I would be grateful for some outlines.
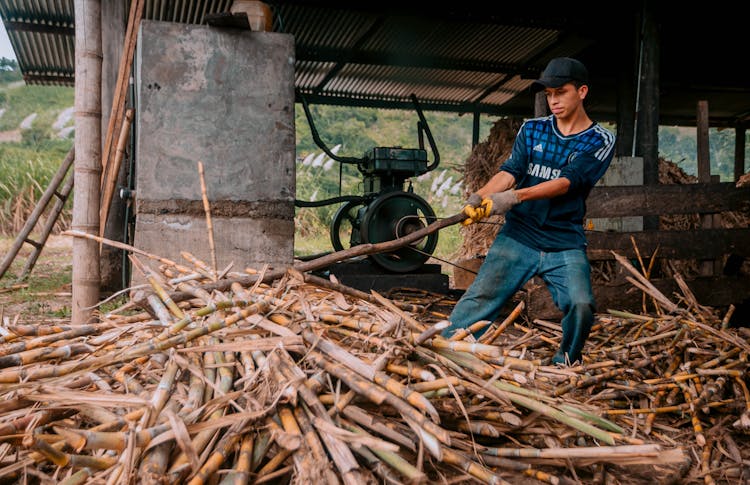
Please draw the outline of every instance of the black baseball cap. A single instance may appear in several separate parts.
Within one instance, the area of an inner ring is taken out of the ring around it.
[[[532,88],[539,90],[546,88],[558,88],[569,82],[577,81],[584,84],[588,84],[588,72],[584,64],[576,59],[565,57],[560,57],[550,60],[539,79],[535,80],[532,84]]]

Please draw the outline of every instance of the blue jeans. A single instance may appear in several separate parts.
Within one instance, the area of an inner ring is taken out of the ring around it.
[[[584,250],[577,249],[554,252],[544,252],[533,249],[501,233],[495,239],[474,281],[457,303],[449,319],[452,325],[443,331],[441,335],[448,337],[459,329],[465,328],[480,320],[494,321],[499,315],[502,307],[529,279],[536,275],[540,276],[547,286],[555,304],[564,314],[561,324],[563,333],[560,347],[552,360],[553,363],[564,363],[568,359],[571,363],[580,359],[582,349],[593,324],[595,304],[590,281],[590,265]],[[474,335],[478,338],[483,331]]]

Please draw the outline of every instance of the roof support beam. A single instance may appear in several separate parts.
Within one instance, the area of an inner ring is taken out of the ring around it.
[[[75,32],[72,22],[65,24],[50,24],[26,21],[13,20],[9,21],[7,19],[4,23],[8,31],[19,31],[34,32],[54,34],[74,36]]]
[[[36,85],[51,85],[74,86],[75,82],[73,73],[63,74],[37,74],[31,73],[29,74],[24,74],[24,80],[27,84]]]
[[[300,102],[303,95],[309,104],[317,104],[356,107],[396,109],[413,111],[414,107],[413,101],[409,99],[390,100],[371,98],[351,98],[343,96],[324,95],[309,93],[302,93],[296,91],[296,102]],[[453,112],[461,114],[472,113],[481,113],[498,116],[524,116],[529,114],[526,110],[510,109],[495,105],[463,103],[443,103],[420,100],[420,106],[425,111],[434,111]]]
[[[502,73],[511,75],[518,74],[524,77],[535,77],[539,74],[538,70],[518,64],[502,63],[491,63],[466,59],[454,59],[431,56],[409,56],[402,53],[390,52],[385,53],[348,50],[342,50],[330,48],[298,45],[296,49],[296,60],[301,61],[328,62],[340,64],[350,63],[354,64],[375,65],[435,69],[468,71],[479,72]]]

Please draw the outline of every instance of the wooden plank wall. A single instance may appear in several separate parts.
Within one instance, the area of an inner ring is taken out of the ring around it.
[[[587,216],[592,218],[630,216],[650,216],[688,214],[699,214],[702,220],[718,221],[718,214],[724,212],[738,212],[750,217],[750,187],[737,188],[734,183],[699,183],[693,184],[646,186],[595,186],[587,200]],[[587,231],[587,238],[589,243],[588,254],[592,263],[614,259],[612,251],[629,258],[637,258],[632,239],[643,257],[651,256],[658,247],[657,258],[720,262],[728,255],[734,255],[732,259],[750,258],[750,227],[721,228],[715,222],[710,228],[689,230],[649,230],[638,232],[605,232]],[[739,303],[750,296],[750,275],[724,274],[723,266],[712,263],[713,270],[687,282],[700,304],[717,308]],[[633,311],[642,311],[642,293],[624,279],[625,274],[619,274],[609,283],[595,285],[594,290],[599,310],[614,309]],[[560,314],[553,305],[547,289],[536,279],[527,288],[527,300],[530,314],[537,318],[560,318]],[[655,286],[669,296],[679,291],[672,278],[651,279]]]

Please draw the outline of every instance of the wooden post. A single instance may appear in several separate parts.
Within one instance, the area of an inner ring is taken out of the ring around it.
[[[659,74],[660,56],[658,28],[652,0],[646,0],[643,5],[642,14],[641,48],[640,52],[638,85],[637,126],[636,130],[637,138],[636,155],[644,158],[644,185],[659,185],[658,168],[658,145],[659,105],[660,101],[659,92],[660,79]],[[644,230],[659,230],[659,216],[646,216],[644,220]]]
[[[630,60],[630,62],[618,62],[617,81],[617,111],[615,157],[635,156],[633,148],[635,136],[635,117],[636,103],[635,88],[638,57],[638,45],[635,41],[636,36],[637,22],[633,22],[631,30],[621,33],[628,41],[620,40],[622,44],[619,50],[623,60]]]
[[[75,136],[74,189],[72,229],[87,233],[99,235],[100,182],[101,172],[101,79],[102,59],[101,26],[101,0],[75,0]],[[72,281],[72,323],[77,326],[96,319],[93,307],[99,302],[100,277],[99,262],[99,247],[96,241],[77,237],[73,242]]]
[[[738,123],[735,128],[735,153],[734,176],[734,180],[736,183],[745,172],[745,156],[746,134],[746,127],[744,123]]]
[[[696,139],[697,145],[697,174],[699,183],[711,183],[710,162],[709,129],[709,110],[707,101],[701,99],[697,105]],[[705,260],[701,262],[699,270],[702,276],[709,276],[713,275],[714,269],[714,263],[710,260]],[[701,214],[702,229],[710,229],[714,227],[712,214]]]
[[[540,91],[535,94],[534,107],[534,117],[543,117],[549,114],[547,101],[546,96],[544,91]]]
[[[477,146],[479,142],[480,130],[480,120],[481,114],[479,111],[475,111],[473,114],[472,143],[472,149]]]
[[[709,139],[709,118],[708,101],[702,100],[697,103],[697,131],[696,135],[697,149],[697,174],[699,183],[710,183],[710,162]]]

